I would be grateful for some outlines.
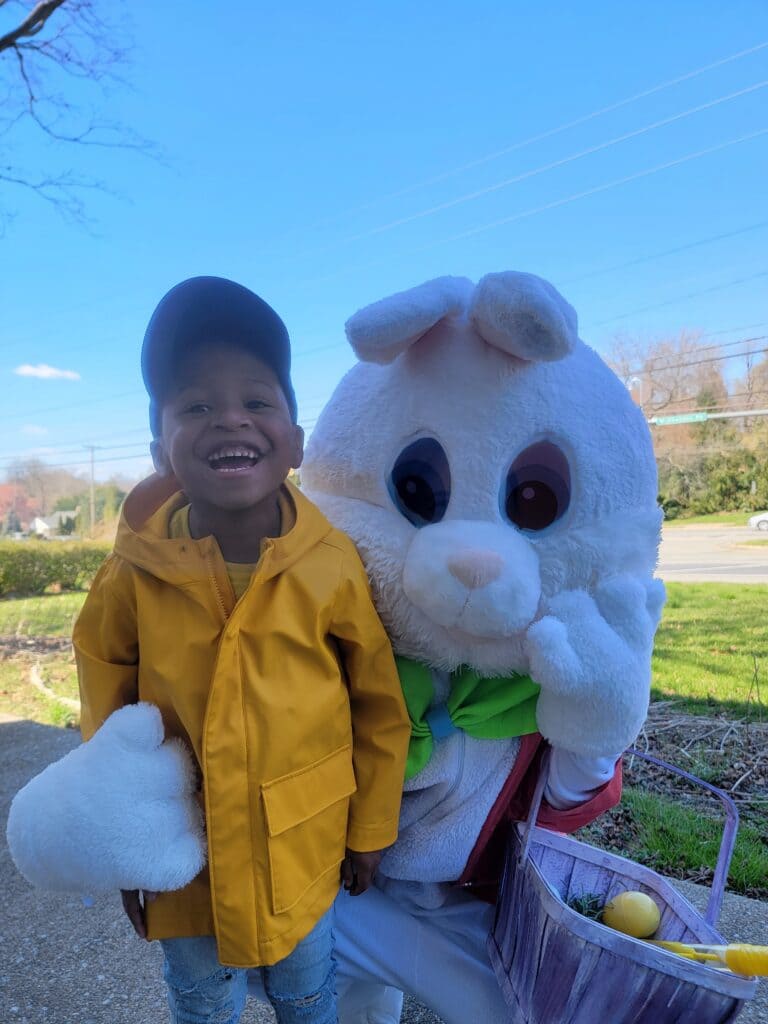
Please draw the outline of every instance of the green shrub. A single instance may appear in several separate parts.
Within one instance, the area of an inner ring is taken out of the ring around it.
[[[96,544],[28,541],[24,542],[0,542],[0,597],[42,594],[49,586],[65,590],[87,589],[110,550],[108,546]]]

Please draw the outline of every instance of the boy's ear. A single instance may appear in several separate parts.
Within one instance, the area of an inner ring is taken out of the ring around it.
[[[151,443],[150,448],[150,452],[155,470],[160,476],[171,476],[173,472],[167,455],[161,441],[155,438]]]
[[[297,469],[302,465],[304,454],[304,431],[302,427],[297,424],[294,428],[295,432],[294,439],[294,453],[291,463],[292,469]]]

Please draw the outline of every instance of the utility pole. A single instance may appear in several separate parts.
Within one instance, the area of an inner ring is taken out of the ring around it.
[[[90,452],[90,522],[89,537],[93,540],[95,521],[95,493],[94,470],[94,452],[98,446],[92,445],[85,445],[84,448]]]

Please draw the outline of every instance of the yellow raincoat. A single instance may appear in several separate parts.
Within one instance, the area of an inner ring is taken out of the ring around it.
[[[395,840],[410,729],[390,645],[371,602],[366,575],[351,540],[335,529],[301,493],[287,485],[281,497],[293,503],[296,523],[279,538],[266,540],[248,590],[237,602],[215,539],[168,539],[169,518],[187,500],[179,491],[169,497],[167,481],[151,477],[128,496],[113,552],[99,572],[75,626],[74,639],[81,688],[83,737],[87,740],[115,709],[141,699],[160,707],[168,736],[182,737],[201,765],[209,860],[207,869],[182,891],[162,894],[146,908],[149,938],[216,934],[221,963],[241,967],[271,964],[285,957],[332,903],[339,887],[339,872],[346,846],[359,851],[379,850]]]

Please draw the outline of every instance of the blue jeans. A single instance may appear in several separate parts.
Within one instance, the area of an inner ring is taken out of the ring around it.
[[[172,1024],[237,1024],[246,1003],[247,970],[223,966],[219,963],[215,939],[211,936],[161,940],[165,959],[164,975],[168,990],[168,998]],[[262,968],[264,987],[277,1016],[278,1024],[337,1024],[335,981],[334,939],[332,930],[333,912],[332,907],[286,958],[271,966]]]

